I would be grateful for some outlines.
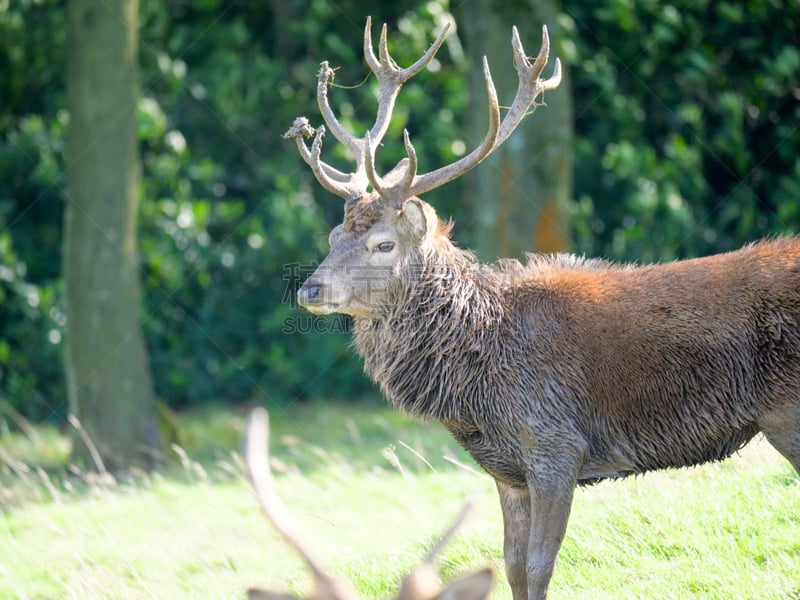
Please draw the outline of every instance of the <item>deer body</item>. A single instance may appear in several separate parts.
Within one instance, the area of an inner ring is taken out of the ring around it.
[[[439,420],[496,481],[503,512],[506,571],[515,600],[544,599],[566,526],[576,485],[657,469],[693,465],[728,457],[761,431],[800,473],[800,238],[776,239],[717,256],[650,266],[632,266],[566,256],[531,256],[526,266],[510,259],[486,266],[451,242],[448,228],[417,194],[457,177],[505,140],[543,90],[557,86],[559,70],[545,82],[537,79],[547,60],[547,35],[534,65],[529,63],[514,30],[513,43],[520,84],[516,99],[501,123],[488,67],[484,66],[490,107],[490,130],[482,145],[458,163],[421,176],[416,175],[416,156],[406,132],[407,156],[383,179],[374,173],[374,152],[399,87],[379,95],[379,119],[362,140],[345,133],[320,93],[320,107],[334,135],[356,153],[357,172],[347,176],[320,161],[321,131],[309,150],[300,136],[310,133],[298,121],[289,133],[324,187],[346,199],[344,221],[330,233],[331,252],[298,292],[299,304],[317,314],[340,312],[354,316],[355,346],[367,371],[393,405],[419,417]],[[420,65],[400,71],[389,58],[382,31],[380,62],[372,55],[368,24],[365,34],[365,57],[383,85],[382,72],[392,69],[404,75]],[[319,84],[324,90],[328,83],[323,68]]]
[[[480,265],[451,265],[449,278],[423,268],[410,269],[414,282],[401,288],[409,290],[380,321],[357,318],[355,343],[367,370],[392,404],[418,417],[439,419],[486,470],[511,487],[527,487],[533,455],[555,451],[574,466],[577,484],[669,467],[689,466],[727,457],[758,433],[760,416],[797,406],[800,384],[800,240],[784,239],[752,245],[736,252],[706,258],[646,267],[623,266],[571,257],[534,257],[527,266],[508,264],[493,270]]]

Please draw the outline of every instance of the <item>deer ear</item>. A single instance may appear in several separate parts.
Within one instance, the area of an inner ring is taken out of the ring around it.
[[[493,573],[490,568],[486,568],[479,571],[461,576],[450,582],[440,594],[436,598],[436,600],[484,600],[489,597],[493,585],[494,579]]]
[[[400,214],[401,220],[410,236],[417,241],[423,239],[428,232],[430,224],[430,218],[421,201],[414,199],[409,199],[404,205]]]

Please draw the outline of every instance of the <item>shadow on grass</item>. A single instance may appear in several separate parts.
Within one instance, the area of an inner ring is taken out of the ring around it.
[[[213,482],[244,478],[241,456],[242,436],[250,406],[208,406],[174,415],[171,442],[164,448],[161,466],[151,473],[135,471],[119,475],[103,474],[69,462],[70,437],[67,431],[51,425],[31,426],[12,432],[7,427],[0,434],[0,509],[7,509],[31,502],[59,501],[123,487],[148,487],[154,479],[166,479],[180,483]],[[387,407],[374,404],[330,404],[318,402],[287,407],[269,407],[273,442],[272,463],[276,474],[299,472],[312,479],[318,473],[329,472],[331,465],[346,472],[406,469],[415,472],[457,469],[462,464],[472,467],[471,460],[439,424],[416,422]],[[397,455],[402,456],[402,467],[398,467]]]

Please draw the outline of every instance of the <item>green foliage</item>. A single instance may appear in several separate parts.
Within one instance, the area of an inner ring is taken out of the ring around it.
[[[326,3],[288,4],[284,16],[264,11],[262,5],[209,2],[189,4],[145,3],[143,7],[142,59],[145,94],[139,108],[146,177],[140,241],[146,292],[145,320],[157,390],[172,406],[260,397],[279,403],[307,397],[356,398],[372,390],[347,349],[349,323],[339,316],[324,320],[300,312],[293,303],[293,293],[325,253],[328,229],[341,219],[342,204],[318,186],[290,143],[280,138],[297,115],[308,114],[313,122],[321,121],[316,104],[316,74],[323,56],[337,68],[337,84],[355,89],[332,89],[333,102],[344,110],[346,125],[359,132],[374,115],[374,81],[364,83],[367,70],[361,59],[361,29]],[[395,25],[411,34],[396,51],[397,60],[407,63],[430,44],[426,16],[408,16]],[[395,114],[390,135],[400,136],[403,126],[415,131],[408,114],[427,114],[432,100],[421,89],[422,83],[409,87],[404,110]],[[332,161],[344,160],[341,149],[332,143],[326,150]],[[431,142],[419,144],[422,158],[438,151]],[[338,9],[357,15],[356,3]],[[302,14],[307,18],[285,21],[278,18]],[[385,160],[399,160],[388,151]]]
[[[284,78],[285,59],[271,56],[265,45],[277,24],[254,6],[246,5],[228,10],[222,1],[178,5],[149,2],[143,6],[142,60],[146,93],[140,106],[140,129],[146,178],[140,240],[146,292],[144,323],[150,347],[157,390],[173,407],[209,401],[262,397],[278,403],[322,393],[322,381],[308,377],[326,366],[344,372],[342,395],[359,395],[367,387],[357,371],[338,358],[345,354],[346,336],[326,333],[326,324],[317,324],[321,333],[291,335],[291,319],[301,319],[290,302],[293,287],[301,283],[286,265],[319,259],[323,252],[324,216],[310,197],[296,164],[279,136],[293,119],[299,100]]]
[[[578,47],[572,67],[577,135],[575,165],[576,204],[574,218],[577,249],[587,253],[643,262],[704,254],[730,249],[764,236],[799,231],[800,151],[800,105],[798,101],[800,54],[796,46],[800,28],[793,2],[754,0],[746,2],[712,2],[708,0],[675,6],[650,0],[610,0],[599,5],[564,2],[564,7]]]
[[[374,117],[375,84],[361,58],[362,26],[371,13],[376,41],[380,23],[388,22],[390,52],[404,66],[425,51],[449,12],[446,0],[411,4],[405,13],[388,3],[365,7],[362,2],[287,1],[271,3],[210,0],[171,3],[141,0],[142,97],[137,110],[144,174],[139,240],[144,299],[142,316],[158,393],[170,407],[255,398],[281,403],[312,397],[355,398],[374,393],[348,348],[347,319],[314,318],[293,306],[293,293],[313,264],[325,255],[327,230],[342,219],[342,202],[322,189],[282,134],[299,114],[321,123],[314,96],[319,62],[327,59],[337,71],[331,100],[344,123],[359,135]],[[576,118],[575,202],[571,212],[576,251],[643,262],[726,250],[766,234],[800,230],[800,136],[798,22],[784,1],[699,2],[676,6],[650,0],[606,0],[601,3],[563,2],[561,24],[569,39],[558,52],[571,66]],[[29,419],[64,418],[66,393],[60,357],[65,323],[60,279],[61,221],[65,196],[64,134],[69,118],[64,109],[65,0],[0,2],[0,295],[0,394]],[[402,128],[409,128],[423,172],[452,161],[476,144],[462,133],[468,116],[464,52],[454,39],[444,45],[433,69],[423,72],[405,88],[377,162],[384,169],[402,157]],[[458,181],[427,195],[443,217],[455,216],[458,241],[469,247],[471,227],[462,214]],[[324,152],[326,159],[345,170],[351,168],[343,149],[329,135]]]
[[[38,285],[27,278],[27,267],[15,254],[8,231],[1,231],[0,236],[0,331],[0,380],[2,384],[0,400],[4,399],[21,412],[41,418],[64,419],[65,407],[63,403],[62,370],[59,347],[62,339],[65,316],[58,300],[59,285],[55,283],[48,285]]]
[[[15,119],[14,128],[6,132],[0,148],[0,308],[0,397],[4,397],[25,414],[43,418],[64,419],[65,413],[63,380],[60,349],[66,317],[60,301],[59,259],[62,203],[60,181],[64,113],[60,112],[50,122],[36,114]]]

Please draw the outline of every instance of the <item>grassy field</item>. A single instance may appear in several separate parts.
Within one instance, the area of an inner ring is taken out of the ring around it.
[[[184,598],[241,598],[250,584],[302,592],[309,590],[308,572],[270,528],[243,478],[239,447],[245,412],[217,409],[181,416],[181,443],[171,464],[154,474],[139,474],[123,480],[101,479],[63,465],[68,441],[56,430],[42,427],[25,435],[0,431],[0,598],[75,599]],[[272,412],[273,463],[280,495],[291,510],[305,540],[329,571],[350,578],[359,592],[367,598],[391,597],[401,577],[415,566],[469,497],[477,504],[469,520],[438,560],[443,579],[490,564],[498,573],[494,599],[511,598],[502,573],[502,525],[493,485],[437,424],[420,424],[384,408],[307,406]],[[765,443],[759,440],[725,463],[601,484],[577,491],[572,517],[550,592],[553,599],[701,598],[706,599],[800,599],[800,481],[789,465]]]

